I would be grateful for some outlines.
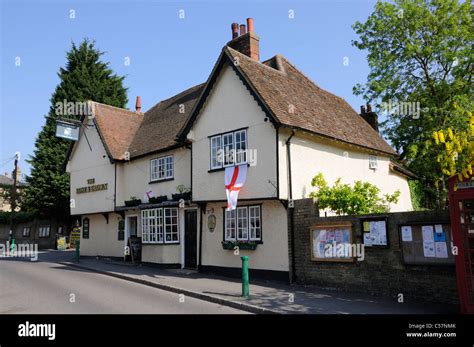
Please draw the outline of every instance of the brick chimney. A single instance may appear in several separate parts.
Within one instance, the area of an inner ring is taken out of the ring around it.
[[[142,97],[138,96],[136,98],[136,112],[141,112],[141,98]]]
[[[232,29],[232,40],[227,43],[228,46],[244,54],[257,61],[259,61],[259,37],[254,33],[253,29],[254,27],[252,18],[247,18],[247,28],[244,23],[240,25],[240,36],[238,32],[239,28],[238,23],[232,23],[231,27]]]
[[[371,104],[367,104],[367,106],[362,105],[361,107],[361,111],[360,115],[375,131],[379,132],[378,123],[378,115],[374,112],[372,112]]]

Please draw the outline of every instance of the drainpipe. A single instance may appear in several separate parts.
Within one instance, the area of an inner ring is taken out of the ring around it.
[[[295,244],[294,227],[294,208],[290,208],[290,228],[291,250],[291,269],[290,284],[296,281],[296,276],[295,255],[295,247],[294,242]],[[295,129],[292,129],[291,134],[286,141],[287,153],[288,180],[288,189],[289,201],[293,199],[292,190],[292,180],[291,157],[291,151],[290,147],[292,138],[295,134]]]
[[[205,210],[206,206],[205,202],[204,204],[199,204],[200,209],[200,213],[199,232],[199,250],[198,267],[198,271],[202,270],[201,269],[202,263],[202,244],[203,226],[202,228],[203,222],[203,210]]]
[[[117,182],[117,162],[115,162],[114,165],[114,214],[116,210],[116,200]]]

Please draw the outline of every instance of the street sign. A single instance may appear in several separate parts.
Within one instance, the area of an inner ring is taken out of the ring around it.
[[[60,120],[56,120],[56,137],[58,137],[74,141],[79,141],[80,124],[76,123],[68,122]]]

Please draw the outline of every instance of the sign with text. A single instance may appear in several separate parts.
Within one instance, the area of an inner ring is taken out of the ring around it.
[[[87,181],[88,186],[76,188],[76,193],[78,194],[94,192],[99,191],[103,191],[108,189],[108,183],[99,184],[95,184],[95,179],[93,178],[89,179]]]

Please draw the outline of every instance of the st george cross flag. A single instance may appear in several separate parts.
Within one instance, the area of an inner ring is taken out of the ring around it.
[[[227,199],[227,210],[232,210],[236,209],[237,205],[238,195],[240,190],[245,183],[246,178],[247,174],[247,164],[231,167],[227,167],[225,170],[225,184]]]

